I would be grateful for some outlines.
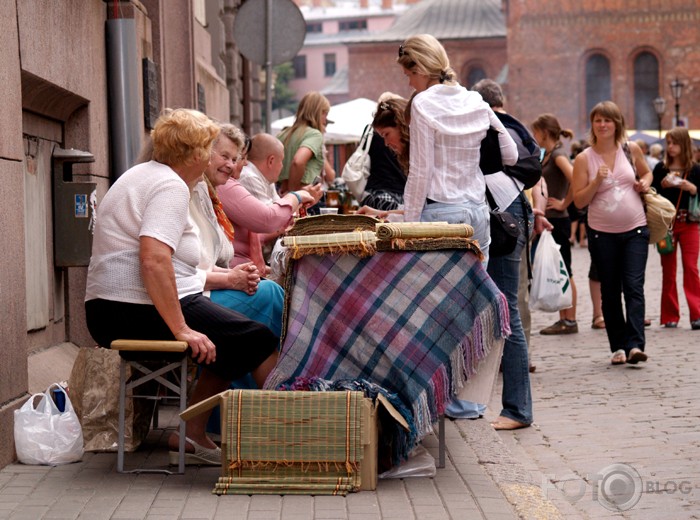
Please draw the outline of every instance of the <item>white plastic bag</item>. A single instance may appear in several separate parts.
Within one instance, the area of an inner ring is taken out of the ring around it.
[[[19,461],[25,464],[56,465],[74,462],[81,459],[84,451],[82,431],[80,423],[67,394],[61,385],[55,384],[50,386],[44,394],[38,393],[31,396],[28,400],[19,410],[15,410],[14,437],[16,450]],[[61,389],[65,397],[65,407],[62,413],[53,401],[51,393],[53,388]],[[38,406],[34,404],[39,397]]]
[[[435,477],[436,473],[436,466],[434,457],[428,452],[426,448],[419,444],[411,452],[407,460],[379,475],[379,479],[388,479],[414,477]]]
[[[370,163],[369,150],[373,134],[373,128],[368,124],[365,128],[358,147],[348,159],[343,169],[341,177],[346,184],[356,200],[361,201],[362,197],[370,172]]]
[[[556,244],[550,231],[545,230],[541,233],[532,267],[532,281],[529,299],[529,306],[531,310],[540,310],[552,312],[572,307],[572,289],[567,270],[560,252],[560,246]]]

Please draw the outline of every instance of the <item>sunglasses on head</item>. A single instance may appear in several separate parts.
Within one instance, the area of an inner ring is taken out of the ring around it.
[[[404,46],[405,45],[401,44],[398,50],[398,57],[400,58],[407,54],[407,51],[404,50]]]

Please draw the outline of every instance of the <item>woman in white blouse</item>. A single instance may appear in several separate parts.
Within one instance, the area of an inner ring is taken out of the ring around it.
[[[485,196],[485,179],[479,167],[481,142],[490,126],[498,130],[503,165],[513,165],[517,160],[517,147],[505,128],[479,94],[468,90],[459,84],[444,47],[431,35],[424,34],[410,37],[399,48],[398,61],[415,92],[408,107],[411,147],[408,177],[404,194],[404,221],[446,221],[452,223],[469,223],[472,227],[487,261],[490,241],[489,224],[489,209]]]

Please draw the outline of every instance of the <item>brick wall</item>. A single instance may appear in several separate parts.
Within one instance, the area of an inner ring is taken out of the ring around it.
[[[364,97],[375,100],[383,91],[391,91],[406,97],[411,96],[411,90],[408,86],[408,81],[396,61],[399,42],[355,45],[349,46],[349,86],[350,98]],[[489,77],[497,77],[506,63],[506,41],[502,38],[476,40],[448,41],[443,42],[453,68],[460,77],[461,83],[472,65],[480,65]]]
[[[610,60],[612,98],[621,108],[630,127],[634,126],[634,102],[633,61],[640,51],[652,52],[659,61],[659,94],[667,99],[667,109],[662,122],[663,128],[670,128],[675,111],[669,84],[677,76],[686,83],[681,102],[681,116],[688,117],[690,128],[700,128],[700,11],[697,0],[593,0],[583,1],[561,0],[522,0],[506,2],[508,10],[508,57],[509,69],[507,90],[509,111],[528,123],[542,112],[554,112],[562,124],[581,135],[588,129],[588,117],[585,106],[585,59],[594,51],[602,53]]]

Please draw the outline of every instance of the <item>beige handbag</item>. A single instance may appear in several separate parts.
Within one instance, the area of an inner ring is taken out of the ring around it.
[[[647,226],[650,232],[649,241],[650,244],[656,244],[663,239],[672,228],[675,220],[676,209],[670,201],[656,192],[655,188],[651,188],[645,193],[640,193],[641,198],[644,206],[647,222]],[[627,142],[624,142],[622,147],[627,159],[630,163],[635,174],[635,178],[639,180],[634,162]]]
[[[648,226],[650,233],[649,244],[655,244],[664,238],[672,228],[675,219],[676,209],[671,201],[658,194],[654,188],[650,188],[647,193],[642,194]]]

